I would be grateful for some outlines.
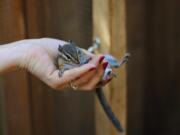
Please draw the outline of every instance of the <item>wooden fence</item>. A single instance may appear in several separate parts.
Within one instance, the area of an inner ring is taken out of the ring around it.
[[[94,112],[94,94],[90,93],[74,92],[70,91],[58,92],[51,89],[44,84],[35,77],[24,71],[19,72],[15,72],[4,75],[3,79],[4,85],[3,90],[5,102],[5,123],[2,124],[7,126],[6,127],[7,135],[57,135],[62,134],[67,135],[73,134],[77,135],[82,134],[90,135],[94,134],[94,118],[93,120]],[[67,40],[71,39],[73,40],[82,47],[87,48],[91,43],[92,36],[91,1],[89,0],[84,1],[80,0],[73,1],[43,0],[1,0],[0,5],[0,44],[7,43],[9,42],[26,38],[52,37]]]
[[[112,82],[105,90],[109,101],[118,117],[122,122],[126,132],[121,134],[132,135],[176,135],[180,134],[179,126],[180,122],[180,100],[179,96],[180,88],[180,57],[179,53],[180,49],[180,7],[179,9],[180,1],[176,0],[114,0],[75,0],[15,0],[1,0],[0,5],[0,44],[22,39],[27,38],[35,38],[47,36],[67,40],[70,38],[86,48],[91,44],[92,37],[100,36],[104,47],[100,48],[102,52],[107,51],[120,58],[127,49],[131,54],[131,59],[127,66],[127,72],[125,72],[125,67],[119,70],[120,77]],[[119,134],[110,123],[104,114],[97,102],[94,102],[94,93],[75,93],[70,91],[62,92],[54,91],[33,76],[26,72],[21,71],[4,75],[0,85],[1,109],[1,115],[0,119],[3,123],[0,128],[0,134],[5,135],[81,135],[115,135]]]

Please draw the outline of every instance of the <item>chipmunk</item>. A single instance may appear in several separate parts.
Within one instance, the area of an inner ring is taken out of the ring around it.
[[[58,51],[59,51],[58,57],[57,61],[59,70],[59,77],[62,77],[64,71],[77,67],[78,67],[89,62],[90,58],[81,48],[77,47],[75,43],[71,41],[68,42],[68,43],[63,46],[59,45]],[[106,99],[102,89],[101,86],[100,87],[96,89],[96,94],[104,110],[109,118],[117,129],[118,131],[122,132],[123,130],[119,121],[116,117],[108,103]],[[107,68],[105,69],[104,74],[101,81],[105,81],[110,76],[116,76],[116,75],[112,70],[112,68],[118,68],[122,65],[127,62],[130,55],[129,53],[126,53],[124,57],[119,61],[115,58],[112,56],[108,54],[105,55],[105,59],[109,64]],[[98,40],[93,43],[93,45],[87,50],[92,53],[93,53],[94,50],[97,49],[100,43]]]
[[[90,58],[81,48],[77,47],[75,43],[71,41],[70,40],[67,44],[63,45],[64,46],[59,45],[58,50],[58,56],[57,60],[59,71],[59,77],[61,77],[63,75],[64,71],[77,67],[78,67],[89,62]]]

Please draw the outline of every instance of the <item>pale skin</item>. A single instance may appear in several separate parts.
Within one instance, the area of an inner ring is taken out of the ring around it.
[[[36,76],[45,83],[51,87],[57,90],[61,90],[64,88],[69,86],[69,82],[71,81],[78,86],[80,90],[92,90],[96,88],[98,83],[101,79],[102,76],[104,72],[104,68],[107,63],[103,60],[103,56],[101,55],[96,55],[86,52],[92,58],[90,62],[80,67],[69,70],[64,72],[63,76],[61,77],[58,76],[59,71],[55,63],[56,63],[56,59],[58,54],[58,46],[61,45],[63,46],[66,42],[61,40],[49,38],[42,38],[40,39],[28,39],[15,42],[3,45],[0,46],[0,74],[3,74],[14,70],[25,69],[31,73]],[[105,84],[111,79],[109,79],[102,83]]]

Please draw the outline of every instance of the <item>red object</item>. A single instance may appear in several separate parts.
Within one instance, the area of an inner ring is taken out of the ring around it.
[[[103,69],[105,70],[108,65],[108,62],[104,62],[106,63],[103,63]]]
[[[106,56],[101,56],[99,60],[99,64],[101,64],[105,57]]]

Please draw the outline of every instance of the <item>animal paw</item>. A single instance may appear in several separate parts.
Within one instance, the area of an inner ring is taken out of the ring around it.
[[[60,77],[62,77],[64,72],[63,70],[59,70],[58,75]]]

